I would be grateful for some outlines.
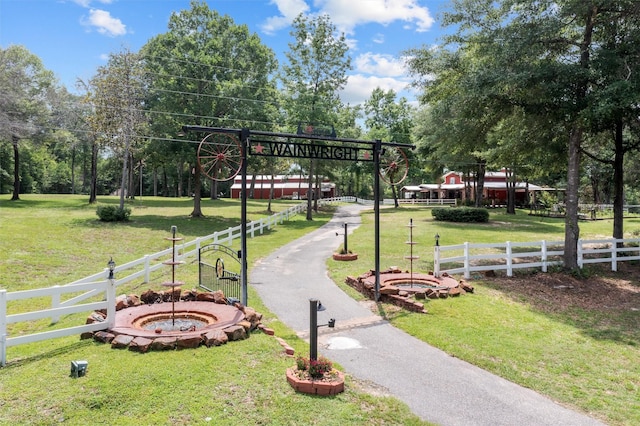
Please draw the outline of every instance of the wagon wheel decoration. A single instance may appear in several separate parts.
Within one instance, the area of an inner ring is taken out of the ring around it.
[[[407,156],[402,149],[395,147],[387,147],[381,155],[380,159],[379,174],[383,181],[391,185],[395,185],[401,183],[407,177],[409,164]]]
[[[216,269],[215,267],[216,273],[216,277],[220,278],[223,277],[224,273],[224,263],[222,259],[220,258],[219,257],[216,261]]]
[[[240,143],[237,138],[233,135],[225,133],[211,133],[202,140],[199,145],[197,155],[198,163],[204,175],[213,180],[218,181],[226,181],[234,178],[240,171],[242,164],[242,148]]]

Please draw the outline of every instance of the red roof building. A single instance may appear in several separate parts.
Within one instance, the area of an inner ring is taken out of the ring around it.
[[[273,176],[274,199],[306,199],[308,188],[308,176],[276,175]],[[253,199],[269,199],[269,194],[271,190],[272,180],[272,175],[256,175],[253,187]],[[335,184],[325,179],[321,182],[319,191],[318,192],[314,182],[313,188],[315,193],[320,193],[322,198],[330,198],[335,196]],[[237,175],[231,188],[231,198],[240,198],[242,186],[242,177]],[[247,192],[252,186],[253,176],[247,176]]]

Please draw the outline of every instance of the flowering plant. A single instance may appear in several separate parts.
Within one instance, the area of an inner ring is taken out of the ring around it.
[[[304,375],[308,374],[312,379],[321,379],[328,373],[333,372],[332,362],[322,356],[314,360],[299,356],[296,360],[297,369],[299,373]]]

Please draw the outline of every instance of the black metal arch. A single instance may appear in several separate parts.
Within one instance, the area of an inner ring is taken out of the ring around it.
[[[286,156],[294,158],[304,158],[327,159],[351,161],[374,161],[374,197],[375,233],[375,300],[379,301],[380,277],[380,227],[379,223],[380,193],[380,177],[379,172],[381,155],[385,146],[414,149],[415,145],[390,142],[359,140],[358,139],[333,137],[334,133],[329,135],[317,134],[297,134],[250,130],[246,128],[238,129],[186,125],[181,128],[185,132],[208,133],[227,133],[236,135],[242,144],[242,157],[241,174],[242,178],[241,205],[241,265],[242,303],[246,306],[248,301],[247,264],[247,212],[246,208],[247,162],[249,154],[256,155],[283,156],[282,152],[286,152]],[[265,154],[263,149],[251,152],[253,136],[256,142],[269,144],[269,151]],[[315,148],[314,142],[331,142],[329,146],[323,145],[328,149]],[[282,144],[303,146],[306,148],[295,148],[287,151]],[[340,151],[340,158],[333,158],[333,155]],[[367,158],[366,152],[370,152],[371,159]],[[298,143],[292,141],[302,140]],[[307,141],[306,145],[301,141]],[[335,147],[335,151],[329,153]],[[360,153],[363,157],[359,158]]]

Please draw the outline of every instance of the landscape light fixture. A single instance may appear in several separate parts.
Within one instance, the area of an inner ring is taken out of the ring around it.
[[[70,376],[74,378],[85,376],[88,365],[88,361],[84,360],[80,360],[82,361],[72,361],[71,364],[71,371]]]
[[[114,272],[116,265],[112,257],[111,257],[108,263],[107,264],[109,270],[109,274],[108,279],[113,280],[114,278]]]
[[[435,238],[435,245],[438,246],[439,246],[439,241],[440,237],[438,233],[436,233]]]
[[[328,324],[317,325],[317,311],[325,311],[325,308],[319,300],[315,299],[309,299],[310,305],[310,357],[309,355],[310,360],[317,360],[317,348],[318,332],[318,328],[323,326],[327,326],[330,328],[335,328],[335,319],[333,318],[329,319]]]

